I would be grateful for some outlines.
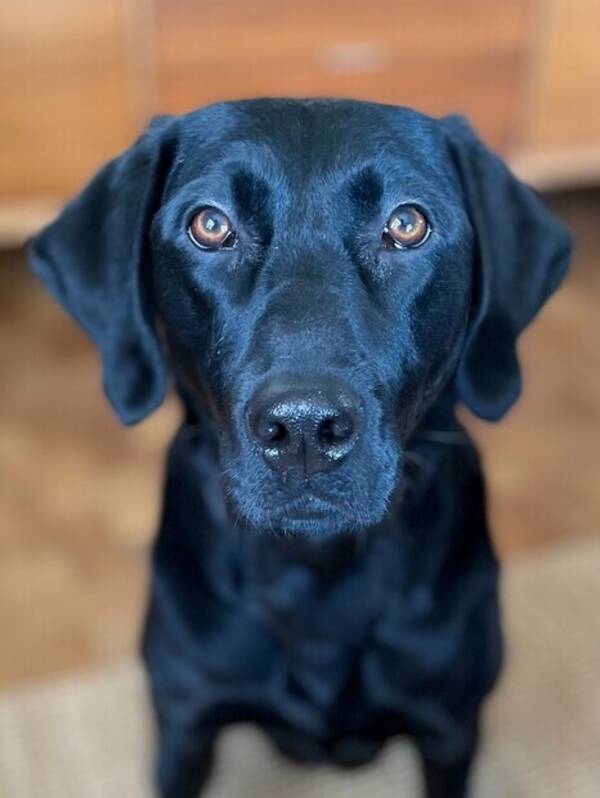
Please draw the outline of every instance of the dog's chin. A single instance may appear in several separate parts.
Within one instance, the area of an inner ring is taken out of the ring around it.
[[[294,516],[286,515],[281,517],[278,523],[274,528],[275,532],[283,535],[295,537],[328,537],[341,534],[347,534],[357,531],[356,526],[352,524],[350,520],[342,517],[326,517]]]
[[[384,507],[381,513],[368,517],[358,518],[337,504],[310,496],[273,506],[267,505],[261,507],[253,506],[251,514],[245,514],[238,509],[238,517],[242,516],[249,527],[257,532],[289,537],[322,538],[355,533],[366,527],[378,523],[384,515]]]

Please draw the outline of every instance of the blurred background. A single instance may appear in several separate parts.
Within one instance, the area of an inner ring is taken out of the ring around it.
[[[179,416],[173,399],[143,426],[122,430],[101,395],[97,357],[90,344],[29,275],[23,250],[24,241],[74,194],[100,165],[131,142],[156,112],[178,113],[220,99],[273,95],[354,97],[413,106],[434,116],[457,111],[467,115],[487,142],[508,160],[516,172],[539,189],[575,233],[578,248],[569,280],[521,342],[526,391],[520,403],[499,428],[465,419],[482,446],[487,466],[495,540],[505,563],[600,536],[600,377],[598,320],[600,311],[600,4],[595,0],[429,0],[346,2],[339,0],[219,0],[102,0],[0,0],[0,691],[121,660],[135,652],[144,603],[147,555],[158,512],[164,448]]]

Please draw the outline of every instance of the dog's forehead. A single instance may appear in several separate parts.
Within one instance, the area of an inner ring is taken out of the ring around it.
[[[217,104],[194,112],[182,118],[180,126],[180,178],[192,179],[197,171],[215,163],[233,159],[252,161],[258,164],[276,164],[281,172],[307,177],[358,168],[365,163],[380,163],[382,170],[393,163],[403,164],[409,170],[447,177],[450,171],[448,154],[436,120],[408,108],[348,100],[324,100],[260,99]]]

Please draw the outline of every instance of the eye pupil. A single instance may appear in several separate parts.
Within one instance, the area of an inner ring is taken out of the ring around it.
[[[383,240],[385,247],[400,249],[413,248],[422,244],[428,237],[431,231],[429,223],[423,212],[411,205],[405,205],[397,208],[390,217],[384,231]]]
[[[225,213],[216,208],[206,207],[197,212],[190,224],[188,232],[193,242],[202,249],[215,250],[233,246],[236,240],[231,222]]]

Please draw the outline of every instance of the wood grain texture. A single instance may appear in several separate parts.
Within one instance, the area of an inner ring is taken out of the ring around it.
[[[219,3],[193,3],[188,0],[154,0],[159,84],[159,103],[162,110],[180,112],[215,100],[255,96],[346,96],[412,106],[436,115],[460,110],[470,116],[490,143],[501,148],[507,145],[522,60],[529,35],[528,22],[529,0],[511,0],[501,4],[464,0],[457,4],[439,0],[427,3],[414,0],[394,4],[377,0],[367,4],[359,2],[307,0],[302,3],[282,3],[277,0],[258,0],[250,4],[240,0],[223,0]]]
[[[600,49],[598,45],[598,34],[600,30],[600,3],[596,0],[538,0],[531,20],[532,32],[527,75],[522,107],[516,118],[515,147],[540,154],[555,151],[559,153],[577,152],[578,148],[600,148]],[[600,173],[595,162],[597,178]]]
[[[510,0],[501,4],[471,0],[391,3],[377,0],[368,5],[356,0],[290,2],[230,0],[214,3],[185,0],[106,0],[101,3],[84,3],[77,0],[0,0],[0,243],[14,243],[33,231],[41,207],[57,207],[76,191],[97,168],[131,142],[155,112],[181,112],[216,100],[265,95],[348,96],[414,106],[434,115],[457,111],[467,114],[490,145],[513,157],[519,172],[540,187],[591,184],[600,181],[600,49],[595,45],[600,22],[600,4],[595,0]]]
[[[104,0],[100,3],[75,0],[47,0],[43,2],[0,0],[0,100],[2,107],[2,123],[0,127],[0,199],[21,200],[26,197],[64,199],[76,190],[86,178],[106,160],[128,144],[141,124],[136,96],[139,88],[131,77],[128,30],[131,0]]]

